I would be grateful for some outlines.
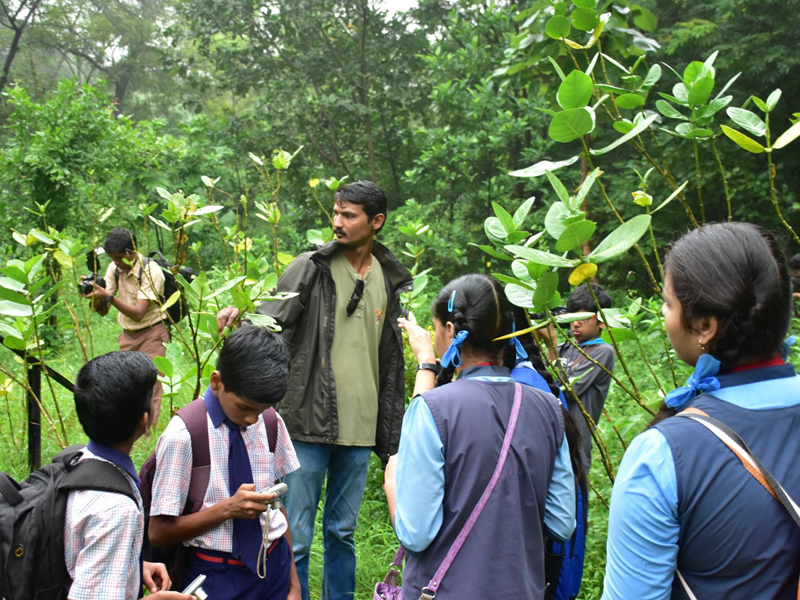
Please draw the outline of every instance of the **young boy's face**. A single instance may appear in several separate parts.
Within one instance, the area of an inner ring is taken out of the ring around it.
[[[257,422],[260,414],[270,406],[238,396],[225,390],[218,371],[213,372],[210,383],[212,390],[219,400],[222,410],[229,419],[241,427],[249,427]]]
[[[581,343],[587,342],[600,336],[602,331],[603,325],[595,315],[585,320],[573,321],[570,324],[572,334],[576,342]]]

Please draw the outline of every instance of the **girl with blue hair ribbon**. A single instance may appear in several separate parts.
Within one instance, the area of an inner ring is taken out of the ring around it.
[[[509,374],[516,355],[514,346],[498,338],[513,332],[513,314],[500,283],[486,275],[466,275],[446,284],[433,303],[434,341],[421,326],[400,318],[400,326],[408,332],[410,345],[420,365],[413,399],[404,417],[398,454],[390,459],[385,476],[385,488],[395,530],[407,556],[403,577],[403,597],[450,599],[494,597],[500,589],[505,597],[542,598],[545,590],[543,530],[563,541],[569,539],[575,527],[575,486],[561,408],[553,394],[515,383]],[[515,406],[518,411],[505,464],[499,460]],[[434,347],[442,362],[437,382],[425,365],[435,363]],[[457,552],[451,551],[468,521],[474,524]],[[449,571],[440,581],[433,578],[440,566],[449,563]],[[471,515],[480,502],[482,508],[475,519]],[[484,505],[480,500],[490,490]]]
[[[663,312],[666,330],[677,357],[695,369],[685,386],[670,392],[651,427],[632,441],[619,469],[613,489],[609,522],[604,599],[723,598],[733,600],[759,598],[786,600],[797,598],[800,569],[800,531],[783,505],[743,467],[743,463],[703,421],[692,417],[704,413],[737,434],[792,498],[800,498],[800,434],[800,378],[785,360],[788,349],[784,344],[792,312],[792,292],[786,260],[772,235],[754,224],[720,223],[699,227],[677,241],[666,259]]]

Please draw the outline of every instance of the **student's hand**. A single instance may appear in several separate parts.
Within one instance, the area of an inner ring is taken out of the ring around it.
[[[221,334],[226,327],[231,329],[239,317],[240,311],[234,307],[227,307],[219,311],[216,318],[218,330]]]
[[[143,583],[153,595],[160,590],[165,591],[169,590],[172,584],[166,566],[162,563],[154,563],[143,561]]]
[[[109,297],[111,294],[109,291],[102,287],[97,285],[95,281],[85,281],[86,277],[82,276],[81,279],[83,283],[89,283],[93,287],[93,291],[88,294],[81,294],[82,297],[89,299],[95,298],[96,299],[103,300]]]
[[[277,496],[274,494],[262,494],[255,491],[255,484],[242,484],[234,495],[227,500],[228,504],[228,518],[236,518],[253,519],[258,517],[269,508],[267,503]]]
[[[394,489],[396,482],[397,463],[398,455],[396,454],[389,457],[384,473],[384,482],[383,487],[385,491],[388,488]]]
[[[183,594],[179,592],[167,591],[161,591],[154,594],[150,594],[150,595],[146,597],[146,600],[196,600],[194,596]]]
[[[408,336],[409,344],[418,362],[435,363],[435,355],[430,333],[414,321],[413,321],[401,317],[397,319],[399,327],[407,332]]]
[[[302,597],[301,592],[299,585],[293,587],[290,582],[290,587],[287,596],[287,600],[301,600]]]

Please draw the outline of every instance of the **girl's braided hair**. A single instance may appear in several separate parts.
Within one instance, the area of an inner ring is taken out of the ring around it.
[[[710,342],[708,352],[721,362],[720,372],[725,373],[745,357],[767,358],[778,352],[788,331],[792,310],[792,289],[786,258],[773,235],[757,224],[731,222],[705,225],[681,237],[673,246],[666,259],[665,270],[673,293],[681,305],[683,328],[692,332],[698,319],[714,316],[719,322],[717,336]],[[654,423],[674,413],[662,409]]]
[[[465,329],[469,334],[463,344],[473,350],[483,351],[493,357],[502,356],[504,365],[510,368],[514,367],[514,352],[507,340],[492,341],[496,338],[511,333],[513,324],[511,305],[506,298],[501,284],[495,279],[487,275],[475,274],[468,274],[453,280],[444,286],[434,301],[432,311],[435,318],[443,325],[452,321],[456,333]],[[437,381],[437,386],[450,382],[456,369],[452,364],[440,372]],[[451,311],[448,305],[455,291]]]

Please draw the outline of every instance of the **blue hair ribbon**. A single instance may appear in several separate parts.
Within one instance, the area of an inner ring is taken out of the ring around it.
[[[528,358],[528,354],[522,345],[517,336],[515,336],[509,339],[509,344],[515,348],[516,355],[516,359],[519,360]],[[514,321],[512,324],[512,333],[516,333],[516,324]]]
[[[454,304],[457,291],[458,290],[453,290],[449,298],[447,308],[449,313],[452,313],[454,310]]]
[[[790,335],[783,343],[782,348],[780,353],[783,360],[786,361],[788,358],[791,346],[795,345],[797,340],[794,335]]]
[[[448,368],[451,364],[455,367],[459,367],[461,364],[461,359],[460,350],[464,341],[467,337],[469,332],[461,329],[451,341],[450,345],[441,360],[441,364],[443,368]]]
[[[721,386],[720,381],[715,377],[719,372],[721,362],[709,354],[704,354],[699,357],[693,374],[688,378],[685,386],[676,389],[670,392],[666,395],[665,402],[667,406],[679,411],[683,409],[697,396],[703,393],[717,391]]]

